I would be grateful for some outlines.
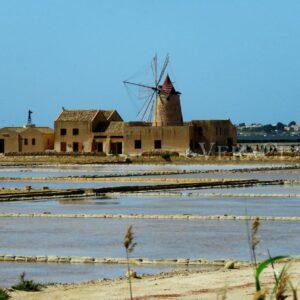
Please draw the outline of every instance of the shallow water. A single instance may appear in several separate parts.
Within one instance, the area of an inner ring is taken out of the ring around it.
[[[109,257],[124,257],[123,239],[128,223],[133,225],[137,246],[132,256],[137,257],[162,258],[198,258],[219,259],[228,258],[249,260],[249,249],[247,239],[247,227],[245,221],[208,221],[125,219],[92,219],[0,218],[0,249],[2,254],[28,255],[63,255]],[[47,199],[32,201],[8,202],[0,203],[0,212],[19,212],[28,213],[37,212],[68,213],[157,214],[231,215],[245,215],[246,211],[248,215],[289,216],[300,216],[300,198],[253,197],[189,196],[189,193],[260,194],[300,194],[300,186],[285,186],[259,186],[235,188],[224,188],[177,190],[187,195],[169,196],[150,196],[145,193],[140,196],[95,197],[76,199]],[[42,264],[0,263],[0,285],[7,286],[16,283],[18,276],[22,271],[26,271],[29,277],[42,282],[56,281],[63,282],[75,282],[97,278],[124,275],[125,265],[59,264]],[[152,171],[233,169],[242,168],[272,167],[266,164],[242,165],[232,165],[129,165],[73,166],[34,168],[18,168],[10,167],[0,168],[0,176],[23,177],[42,177],[118,174]],[[284,254],[300,254],[299,236],[300,226],[299,222],[261,222],[260,234],[261,240],[259,247],[260,259],[267,258],[266,250],[270,249],[271,255]],[[300,179],[300,170],[253,172],[193,174],[160,176],[172,178],[244,178],[267,179]],[[145,185],[149,183],[121,182],[19,182],[0,182],[0,187],[23,188],[29,184],[33,187],[70,188],[99,187],[129,185]],[[140,273],[153,273],[170,270],[170,267],[140,266],[135,268]]]
[[[285,170],[279,171],[273,170],[275,171],[257,172],[217,172],[207,173],[185,174],[163,175],[161,175],[162,178],[166,177],[171,178],[198,178],[219,179],[248,179],[271,180],[281,180],[279,179],[288,180],[300,180],[300,170]],[[152,177],[151,175],[147,177]]]
[[[29,263],[13,263],[0,262],[0,287],[10,287],[13,285],[18,283],[20,274],[25,271],[27,279],[32,279],[37,282],[44,283],[73,283],[85,281],[102,278],[113,278],[126,275],[127,266],[123,264],[119,265],[109,264],[73,264],[37,263],[33,264]],[[131,267],[136,271],[138,275],[145,274],[151,274],[163,272],[168,272],[176,270],[196,270],[213,269],[216,267],[204,266],[191,267],[181,266],[150,266],[152,265],[142,266],[135,265]]]
[[[157,164],[136,164],[122,165],[124,164],[114,165],[102,165],[73,165],[53,167],[54,166],[36,167],[16,167],[0,166],[0,177],[60,177],[90,175],[88,176],[97,175],[102,175],[140,173],[148,172],[171,171],[194,170],[213,170],[218,169],[223,170],[253,168],[265,167],[265,164],[240,165],[236,164],[225,164],[219,165],[215,164],[203,164],[183,165],[165,164],[167,165]],[[285,166],[285,164],[276,164],[272,165],[267,165],[268,167],[277,166]]]
[[[128,225],[132,223],[137,245],[133,256],[138,257],[161,258],[201,258],[218,259],[222,258],[249,259],[249,252],[247,238],[246,221],[201,221],[145,220],[99,219],[63,219],[25,218],[0,218],[0,230],[1,252],[9,254],[22,255],[52,255],[75,256],[118,257],[124,257],[124,251],[122,243],[124,234]],[[287,254],[300,254],[299,238],[300,226],[298,222],[262,222],[260,233],[261,238],[260,251],[265,252],[269,248],[272,255]]]
[[[75,182],[77,181],[69,182],[64,182],[38,181],[0,181],[0,188],[7,188],[12,189],[14,188],[23,189],[27,186],[31,186],[33,188],[42,188],[45,186],[55,189],[81,188],[100,188],[105,187],[126,186],[131,186],[152,185],[167,184],[164,182],[124,182],[120,181],[102,182],[92,182],[94,181],[86,182]]]
[[[183,214],[204,215],[232,215],[277,216],[300,216],[300,198],[247,197],[217,197],[161,196],[129,196],[95,197],[85,198],[37,200],[29,201],[5,202],[1,203],[0,208],[0,212],[31,213],[41,213],[46,212],[57,213],[78,214],[82,213],[91,214],[137,214],[156,215],[160,214],[167,215]]]
[[[253,185],[255,186],[237,187],[233,187],[227,186],[229,187],[215,188],[200,188],[202,189],[197,188],[180,190],[176,190],[177,192],[185,194],[194,193],[198,193],[205,194],[209,193],[226,194],[280,194],[291,195],[296,194],[300,195],[300,185]]]

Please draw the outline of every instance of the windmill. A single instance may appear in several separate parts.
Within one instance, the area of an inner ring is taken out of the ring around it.
[[[139,110],[137,117],[138,116],[140,120],[149,122],[153,120],[153,113],[155,105],[158,95],[161,91],[161,87],[160,84],[162,80],[166,70],[169,63],[169,55],[167,54],[161,69],[160,73],[158,75],[157,64],[157,55],[155,55],[151,62],[151,67],[153,79],[153,85],[143,84],[145,83],[132,82],[127,80],[123,81],[126,88],[129,86],[134,86],[143,91],[139,94],[146,95],[143,105]]]

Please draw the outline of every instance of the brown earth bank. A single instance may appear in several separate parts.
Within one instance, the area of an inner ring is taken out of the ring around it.
[[[65,164],[128,164],[132,163],[139,164],[200,164],[218,164],[239,163],[243,164],[254,163],[300,163],[300,156],[292,155],[280,155],[272,156],[258,155],[250,154],[252,155],[238,156],[200,156],[196,157],[172,156],[163,158],[162,156],[145,157],[141,156],[128,157],[120,156],[74,155],[62,155],[64,156],[56,155],[32,155],[0,156],[0,165],[6,165],[19,166],[28,165],[30,166],[48,164],[46,165]]]
[[[135,300],[166,299],[174,299],[193,300],[200,299],[204,300],[217,299],[231,299],[235,300],[246,299],[252,299],[255,292],[254,275],[254,270],[250,267],[246,267],[239,269],[235,269],[229,270],[222,268],[217,271],[189,272],[185,271],[170,273],[163,273],[156,275],[151,275],[143,276],[139,279],[132,279],[133,295]],[[115,300],[121,300],[130,299],[128,282],[126,278],[111,280],[98,280],[85,283],[61,285],[51,285],[38,292],[31,292],[15,291],[11,292],[12,300],[19,300],[23,299],[32,300],[77,300],[85,299],[94,300],[98,299]],[[262,275],[262,286],[267,288],[270,294],[274,286],[274,277],[272,269],[268,268]],[[294,262],[289,269],[290,278],[294,286],[299,286],[300,280],[300,262]],[[274,267],[280,271],[284,265],[281,264]],[[227,298],[222,298],[225,292]],[[291,296],[287,299],[292,299]]]
[[[199,179],[201,180],[193,180],[190,182],[177,182],[182,180],[177,180],[174,182],[165,183],[157,185],[135,185],[123,186],[92,188],[66,189],[49,189],[46,187],[43,189],[33,189],[29,186],[24,189],[12,190],[0,189],[0,201],[11,201],[19,199],[28,199],[48,197],[86,196],[92,196],[109,193],[118,192],[141,192],[150,191],[179,189],[198,188],[227,187],[249,186],[258,185],[273,185],[284,184],[284,180],[259,180],[251,179],[229,180],[225,179],[219,180],[208,180],[210,181]]]

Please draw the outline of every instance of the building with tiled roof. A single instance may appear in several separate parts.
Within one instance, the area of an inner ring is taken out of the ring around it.
[[[37,153],[44,152],[48,150],[53,150],[54,146],[54,130],[48,127],[37,127],[33,125],[28,126],[18,127],[5,127],[0,129],[0,153]]]
[[[55,150],[58,152],[103,152],[110,154],[140,155],[144,152],[167,151],[177,152],[184,155],[187,151],[200,152],[205,148],[209,151],[217,151],[221,145],[229,149],[236,144],[236,130],[230,120],[199,120],[188,122],[183,122],[180,100],[180,93],[175,88],[168,74],[163,84],[158,86],[156,102],[154,106],[154,116],[152,122],[124,122],[116,110],[62,110],[55,122]],[[214,143],[213,147],[210,145]]]
[[[98,134],[106,130],[110,127],[112,123],[117,123],[124,124],[122,119],[116,110],[98,110],[94,109],[80,110],[68,110],[63,108],[54,123],[55,141],[54,149],[58,152],[91,152],[95,151],[102,152],[104,151],[103,146],[102,139],[96,138]]]

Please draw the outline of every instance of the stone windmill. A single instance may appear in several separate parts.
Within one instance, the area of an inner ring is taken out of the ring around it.
[[[154,83],[153,86],[140,83],[131,82],[129,81],[124,81],[125,86],[131,85],[150,91],[143,105],[138,114],[141,120],[146,121],[152,122],[152,126],[172,126],[183,125],[183,121],[180,100],[180,92],[176,91],[172,82],[169,75],[167,74],[164,81],[162,85],[160,84],[165,74],[165,72],[169,62],[169,56],[167,55],[159,75],[159,77],[157,71],[157,56],[154,57],[151,63],[153,78]]]

